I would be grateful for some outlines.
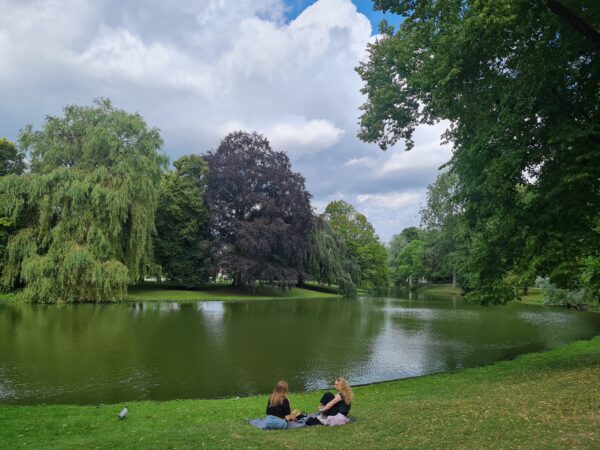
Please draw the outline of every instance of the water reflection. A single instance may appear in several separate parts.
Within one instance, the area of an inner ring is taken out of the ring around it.
[[[0,304],[0,403],[104,403],[135,399],[158,399],[220,397],[268,392],[277,379],[286,379],[295,391],[327,387],[336,376],[345,376],[354,384],[387,380],[488,363],[551,347],[577,339],[590,337],[600,332],[600,315],[596,314],[514,304],[503,307],[481,307],[464,303],[460,298],[415,295],[403,297],[340,299],[189,303],[133,303],[117,305],[65,305],[61,306]]]

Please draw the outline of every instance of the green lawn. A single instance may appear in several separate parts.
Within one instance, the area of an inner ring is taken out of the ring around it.
[[[427,287],[419,288],[418,291],[420,292],[434,294],[439,294],[462,295],[462,289],[452,287],[452,284],[434,284]],[[528,295],[521,295],[521,301],[528,304],[543,305],[545,300],[544,295],[544,289],[532,287],[528,289]]]
[[[580,341],[548,352],[527,355],[490,366],[355,388],[356,399],[352,409],[355,423],[339,428],[313,428],[297,430],[264,432],[246,425],[244,419],[263,415],[267,396],[236,399],[212,400],[189,400],[162,402],[128,402],[130,417],[120,423],[116,418],[122,405],[84,406],[0,406],[0,447],[11,448],[275,448],[383,449],[388,448],[600,448],[600,336],[590,341]],[[307,411],[314,411],[320,392],[290,394],[291,406]]]
[[[545,290],[541,288],[528,288],[528,291],[527,295],[521,295],[521,300],[523,303],[530,304],[543,305],[545,301]]]
[[[314,291],[308,289],[294,288],[284,291],[265,289],[258,290],[254,293],[247,291],[227,286],[202,290],[190,290],[164,289],[159,287],[144,285],[145,286],[129,287],[127,301],[206,301],[215,300],[219,301],[242,300],[265,300],[282,298],[293,299],[326,298],[332,298],[339,296],[336,294]]]
[[[0,293],[0,301],[10,301],[14,300],[14,294],[12,293]]]
[[[453,287],[451,283],[449,284],[435,284],[417,289],[419,292],[437,294],[462,295],[462,290],[458,287]]]

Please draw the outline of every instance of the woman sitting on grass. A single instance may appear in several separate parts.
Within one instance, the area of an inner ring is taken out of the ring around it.
[[[350,410],[353,399],[354,398],[352,390],[345,379],[340,377],[335,380],[334,387],[337,391],[337,395],[334,395],[330,392],[325,393],[322,397],[320,401],[319,411],[326,416],[334,416],[338,414],[341,414],[347,417]]]
[[[266,412],[266,429],[283,429],[287,428],[287,420],[293,421],[297,419],[291,415],[291,410],[289,401],[287,397],[288,393],[288,383],[285,381],[279,381],[273,393],[269,397]]]

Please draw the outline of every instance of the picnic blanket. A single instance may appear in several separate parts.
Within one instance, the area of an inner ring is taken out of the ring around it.
[[[307,426],[305,422],[309,418],[316,418],[321,414],[317,413],[313,413],[308,415],[305,417],[297,421],[288,421],[287,429],[292,429],[303,428]],[[266,418],[258,418],[254,419],[247,420],[250,425],[260,429],[266,429]],[[353,419],[349,418],[349,422],[353,422]]]
[[[248,420],[248,423],[253,426],[260,429],[266,429],[266,418],[257,418]],[[285,429],[293,429],[306,427],[305,420],[306,419],[302,419],[297,421],[288,421],[287,428]],[[318,414],[314,416],[316,417],[318,415]]]

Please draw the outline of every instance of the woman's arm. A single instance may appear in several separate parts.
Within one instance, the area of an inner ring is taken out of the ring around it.
[[[294,418],[292,418],[291,413],[291,407],[288,399],[285,399],[283,405],[282,405],[284,409],[284,413],[287,413],[284,418],[285,420],[292,421],[297,420]]]
[[[320,411],[324,411],[328,410],[341,401],[342,401],[342,396],[341,398],[340,394],[336,394],[334,398],[320,409]]]

